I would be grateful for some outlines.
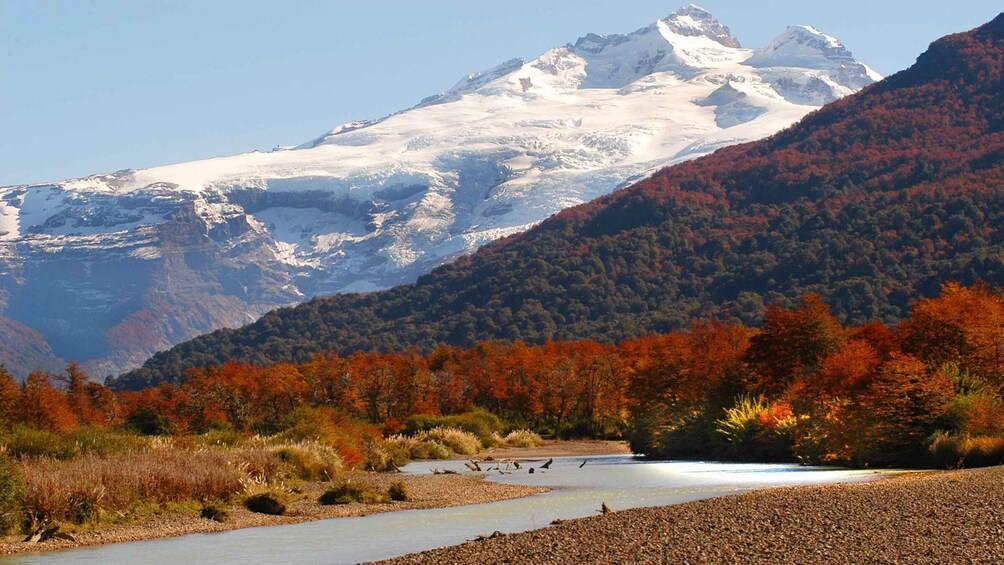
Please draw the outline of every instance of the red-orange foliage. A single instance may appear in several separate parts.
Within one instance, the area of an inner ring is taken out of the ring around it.
[[[797,307],[770,306],[763,330],[717,323],[693,323],[690,330],[627,340],[616,346],[587,341],[538,344],[486,342],[471,348],[443,347],[426,356],[415,353],[359,353],[346,358],[319,354],[306,363],[259,366],[230,362],[221,366],[191,370],[183,383],[116,395],[88,378],[73,364],[57,380],[65,385],[59,390],[44,373],[34,373],[20,388],[0,369],[0,423],[8,426],[20,423],[59,432],[81,425],[109,425],[155,414],[157,429],[174,428],[178,433],[199,432],[221,425],[254,432],[297,429],[298,437],[322,434],[352,461],[362,461],[366,440],[377,432],[357,422],[364,419],[393,433],[413,414],[456,414],[482,406],[513,424],[557,432],[593,434],[623,433],[630,420],[633,441],[644,450],[657,449],[663,433],[703,417],[712,424],[741,397],[763,397],[770,409],[758,417],[763,438],[791,433],[790,442],[807,460],[882,463],[918,455],[931,432],[944,428],[960,434],[989,435],[1004,433],[1004,399],[1001,394],[1002,292],[983,286],[967,288],[948,283],[939,298],[919,301],[907,320],[894,330],[877,323],[844,330],[817,295],[806,295]]]
[[[9,426],[15,421],[19,394],[19,389],[13,377],[1,363],[0,366],[0,426],[6,425]]]
[[[860,395],[858,404],[854,409],[859,426],[860,439],[856,442],[859,447],[856,458],[878,464],[921,458],[926,449],[924,442],[938,427],[947,411],[949,402],[955,393],[953,384],[942,371],[932,371],[928,365],[916,357],[900,354],[894,356],[880,368],[874,380],[865,392]]]
[[[1000,389],[1004,391],[1004,297],[983,284],[967,288],[950,282],[942,287],[942,294],[936,299],[925,299],[915,305],[908,319],[899,329],[904,349],[935,365],[951,362],[958,362],[966,369],[985,379]]]
[[[78,423],[71,406],[65,395],[52,385],[48,375],[40,372],[33,372],[28,377],[21,389],[17,409],[18,423],[54,432],[67,431],[77,427]]]
[[[752,338],[747,358],[763,380],[758,384],[766,392],[777,393],[797,379],[806,377],[816,371],[823,359],[839,350],[845,339],[844,330],[819,296],[814,294],[806,294],[797,309],[787,309],[778,304],[771,305],[766,312],[763,331]]]

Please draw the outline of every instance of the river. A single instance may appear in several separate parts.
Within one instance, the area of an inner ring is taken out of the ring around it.
[[[550,469],[529,474],[525,470],[509,475],[491,474],[491,481],[552,487],[551,492],[515,500],[440,509],[398,511],[364,516],[212,533],[0,558],[0,565],[87,563],[107,565],[119,563],[245,565],[256,563],[323,564],[355,563],[376,560],[459,543],[497,531],[508,533],[545,527],[556,518],[567,519],[595,515],[603,502],[613,510],[674,504],[768,487],[863,481],[881,476],[874,471],[846,470],[779,464],[736,464],[707,462],[652,462],[621,455],[588,457],[582,467],[583,457],[556,458]],[[403,469],[409,473],[427,473],[436,468],[466,471],[462,462],[414,462]]]

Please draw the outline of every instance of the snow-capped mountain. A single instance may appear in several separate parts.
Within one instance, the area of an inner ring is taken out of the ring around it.
[[[0,315],[39,331],[59,358],[87,360],[92,371],[105,374],[136,366],[152,353],[205,331],[247,323],[269,309],[329,293],[375,290],[406,282],[491,240],[526,229],[559,210],[592,199],[671,164],[703,155],[723,146],[765,137],[789,125],[819,106],[853,92],[881,78],[834,39],[808,26],[790,27],[769,45],[755,50],[743,48],[729,30],[700,7],[689,6],[630,34],[605,36],[590,34],[529,61],[514,59],[486,71],[470,74],[447,91],[388,117],[345,124],[308,143],[296,147],[48,183],[0,188]]]

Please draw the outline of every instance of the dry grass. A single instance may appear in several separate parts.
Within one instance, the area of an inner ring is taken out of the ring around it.
[[[386,438],[385,447],[393,454],[401,454],[401,458],[395,456],[395,462],[402,463],[409,459],[447,459],[453,454],[447,446],[435,440],[397,434]]]
[[[389,494],[370,484],[366,483],[357,483],[347,482],[326,491],[319,497],[318,502],[323,505],[338,505],[354,503],[373,504],[384,503],[390,500]]]
[[[273,448],[269,451],[287,465],[292,476],[298,479],[312,481],[329,481],[333,480],[344,472],[344,464],[334,449],[316,442],[301,442],[297,444],[281,445]]]
[[[931,439],[930,450],[935,458],[937,464],[948,467],[973,467],[988,466],[1004,464],[1004,437],[998,436],[978,436],[938,434]]]
[[[48,458],[27,459],[19,462],[24,483],[21,505],[26,522],[33,525],[51,522],[72,522],[78,524],[100,521],[103,516],[112,515],[120,519],[147,506],[192,501],[230,500],[235,495],[257,492],[289,479],[329,479],[342,470],[332,450],[323,446],[302,444],[275,447],[253,446],[240,448],[208,447],[194,449],[175,446],[166,439],[141,452],[121,453],[103,457],[91,454],[64,461]]]
[[[105,458],[89,455],[69,461],[43,459],[21,462],[24,485],[22,504],[26,519],[33,525],[52,521],[65,521],[77,523],[100,520],[102,512],[127,512],[144,503],[163,504],[180,501],[216,499],[226,500],[244,489],[242,469],[250,469],[249,458],[216,450],[191,452],[183,450],[161,449],[143,453],[120,454]]]
[[[525,429],[512,431],[500,440],[501,445],[508,447],[528,448],[533,447],[538,447],[543,445],[543,439],[535,432]]]
[[[474,455],[481,451],[482,447],[482,442],[477,436],[470,432],[455,428],[443,427],[438,427],[422,433],[417,436],[420,440],[433,440],[444,445],[456,454],[465,455]]]

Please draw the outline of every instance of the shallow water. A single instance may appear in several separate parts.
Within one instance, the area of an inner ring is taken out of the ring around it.
[[[622,455],[584,458],[589,461],[581,469],[582,457],[556,458],[549,470],[528,474],[525,469],[510,475],[490,474],[490,481],[552,487],[555,491],[522,499],[452,508],[390,512],[361,517],[332,519],[305,523],[247,529],[29,555],[0,558],[2,564],[122,563],[235,564],[268,563],[325,564],[370,561],[464,542],[481,534],[524,531],[544,527],[557,518],[567,519],[595,515],[603,502],[614,510],[679,503],[766,487],[864,481],[880,476],[873,471],[855,471],[773,464],[740,464],[685,462],[647,462]],[[417,462],[404,467],[407,473],[428,473],[437,468],[468,472],[460,461],[444,462]]]

